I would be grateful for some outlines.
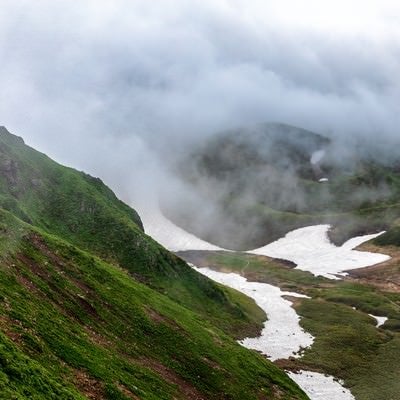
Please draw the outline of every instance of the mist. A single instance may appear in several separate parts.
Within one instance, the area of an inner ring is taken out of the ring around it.
[[[177,197],[187,189],[171,172],[176,161],[219,131],[273,121],[281,122],[318,132],[330,138],[337,146],[337,158],[343,158],[353,151],[364,151],[385,158],[399,145],[400,103],[400,6],[395,1],[338,1],[333,6],[309,0],[297,5],[289,1],[254,2],[236,1],[191,1],[169,0],[152,2],[116,0],[112,2],[88,0],[77,3],[43,0],[4,0],[0,12],[0,123],[35,147],[59,161],[100,177],[126,201],[134,204],[138,196],[147,197],[160,190],[174,192]]]

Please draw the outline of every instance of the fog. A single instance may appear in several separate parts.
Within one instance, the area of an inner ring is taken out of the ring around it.
[[[57,160],[101,177],[127,201],[131,202],[140,193],[149,193],[164,185],[178,193],[185,188],[168,173],[170,164],[217,131],[272,121],[278,121],[319,132],[333,139],[341,151],[364,148],[383,157],[398,144],[400,120],[400,6],[394,1],[340,1],[330,4],[313,1],[265,1],[223,0],[98,1],[3,0],[0,11],[0,124]]]

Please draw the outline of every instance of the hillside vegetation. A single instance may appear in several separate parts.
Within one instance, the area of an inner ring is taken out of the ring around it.
[[[188,188],[189,197],[164,196],[163,201],[164,212],[177,224],[205,239],[222,247],[237,250],[245,250],[257,248],[281,237],[291,230],[309,225],[325,223],[332,224],[331,238],[336,243],[342,243],[351,236],[387,229],[400,217],[400,174],[399,163],[373,156],[362,149],[340,149],[321,135],[299,128],[283,124],[265,124],[250,128],[233,130],[216,134],[207,141],[194,147],[190,155],[182,159],[175,171]],[[206,201],[208,205],[206,209],[201,205]]]
[[[22,140],[1,129],[0,137],[0,398],[9,399],[261,399],[307,399],[305,395],[281,370],[259,355],[241,347],[234,339],[258,331],[265,316],[253,302],[238,293],[215,284],[194,271],[181,259],[170,253],[144,234],[138,215],[121,201],[98,179],[59,165],[24,144]]]
[[[262,256],[239,253],[193,251],[179,253],[186,259],[201,267],[208,267],[219,271],[239,273],[251,281],[264,282],[278,286],[284,290],[306,294],[309,298],[291,298],[297,313],[302,317],[300,321],[301,326],[315,337],[313,345],[305,350],[300,359],[278,360],[277,364],[288,369],[297,369],[314,370],[332,375],[343,380],[357,400],[378,400],[399,399],[400,383],[397,378],[400,373],[400,366],[398,361],[400,354],[400,287],[375,285],[375,280],[364,274],[362,283],[348,277],[345,281],[336,281],[314,276],[308,272],[297,270],[289,263]],[[376,320],[369,315],[387,316],[388,320],[380,328],[376,328]],[[399,277],[398,259],[387,263],[394,262]],[[385,266],[376,266],[380,273],[384,272]]]

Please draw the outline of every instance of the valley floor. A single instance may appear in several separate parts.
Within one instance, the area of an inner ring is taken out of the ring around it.
[[[285,238],[249,253],[217,251],[213,245],[195,238],[179,228],[170,231],[171,223],[159,213],[157,218],[158,226],[154,231],[151,221],[144,219],[144,225],[155,238],[174,251],[181,245],[180,256],[197,267],[199,271],[216,281],[225,284],[250,296],[266,311],[269,318],[260,337],[246,339],[242,342],[246,347],[253,348],[267,355],[281,367],[287,370],[291,376],[313,400],[332,399],[383,400],[400,398],[400,384],[392,378],[400,373],[400,368],[395,361],[400,353],[400,296],[377,285],[363,273],[367,268],[348,274],[348,268],[367,267],[374,271],[381,265],[394,269],[389,255],[379,254],[383,249],[363,247],[370,252],[353,250],[358,246],[378,235],[353,238],[339,248],[331,244],[327,236],[328,226],[308,227],[289,233]],[[290,317],[287,318],[287,332],[282,332],[275,318],[280,312],[272,305],[267,306],[262,297],[277,304],[287,303],[286,307],[297,312],[300,317],[301,330],[296,331],[299,321],[292,323]],[[287,340],[285,352],[274,344],[274,335],[281,338],[282,344],[291,334],[295,337]],[[389,318],[382,325],[377,326],[377,318]],[[270,259],[267,255],[283,258],[292,262]],[[168,242],[162,242],[169,230]],[[343,381],[345,388],[335,379]]]
[[[362,283],[348,275],[344,280],[332,280],[322,277],[316,277],[307,272],[295,269],[291,264],[261,256],[237,253],[199,251],[178,253],[180,256],[202,268],[212,269],[228,276],[233,272],[244,277],[252,284],[262,282],[276,286],[283,290],[303,294],[309,297],[288,297],[300,318],[300,326],[314,337],[314,342],[301,353],[301,357],[290,357],[276,360],[277,365],[294,372],[302,370],[328,374],[344,381],[356,400],[400,399],[400,383],[394,377],[400,374],[398,359],[400,355],[400,293],[393,291],[388,292],[378,287],[364,275]],[[305,372],[296,380],[312,399],[348,399],[348,392],[342,388],[329,394],[318,389],[321,381],[318,375],[308,373],[309,381],[305,379],[307,373]],[[378,326],[376,318],[388,318],[383,325]],[[330,386],[324,384],[324,391]]]

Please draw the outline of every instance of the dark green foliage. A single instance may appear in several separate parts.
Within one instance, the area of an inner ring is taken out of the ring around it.
[[[66,382],[61,384],[55,375],[52,374],[38,362],[27,356],[21,351],[0,331],[0,399],[8,400],[15,399],[41,399],[45,400],[50,399],[85,399],[74,387]]]
[[[314,276],[307,272],[294,269],[290,264],[260,256],[222,252],[182,252],[186,259],[199,265],[218,270],[233,271],[241,274],[250,280],[270,283],[285,289],[308,295],[310,299],[296,299],[294,305],[301,318],[300,323],[304,329],[315,337],[315,343],[305,350],[301,359],[293,359],[286,362],[287,368],[300,368],[324,372],[344,380],[346,386],[350,388],[357,400],[378,400],[397,399],[400,392],[400,384],[397,378],[400,373],[400,366],[398,360],[400,353],[400,294],[395,292],[387,292],[370,285],[346,281],[334,281]],[[377,328],[375,319],[367,314],[389,317],[383,326]]]
[[[12,346],[13,351],[28,354],[29,358],[16,358],[13,365],[2,369],[5,381],[15,381],[16,390],[10,385],[11,393],[27,390],[33,395],[39,392],[38,398],[64,398],[64,393],[72,392],[71,398],[79,398],[78,391],[86,394],[77,377],[83,375],[104,398],[126,398],[126,391],[143,399],[190,398],[188,393],[198,393],[206,399],[257,399],[262,392],[269,393],[274,385],[278,385],[288,399],[305,398],[285,374],[262,357],[241,347],[230,337],[195,313],[131,278],[129,274],[63,241],[23,224],[6,212],[0,211],[0,224],[10,226],[8,233],[1,235],[3,250],[1,257],[0,290],[3,298],[0,302],[1,328],[19,347]],[[34,380],[29,380],[20,365],[24,359]],[[228,296],[238,302],[231,291]]]
[[[109,188],[99,179],[58,164],[43,154],[25,145],[22,139],[10,134],[3,128],[0,134],[0,206],[9,211],[22,220],[60,237],[75,245],[126,269],[136,278],[170,297],[179,303],[199,312],[206,318],[240,336],[251,324],[242,314],[239,306],[229,300],[222,289],[203,276],[195,272],[182,261],[143,233],[141,221],[136,212],[119,200]],[[249,331],[255,331],[252,326]]]
[[[400,246],[400,228],[399,226],[395,226],[382,235],[375,239],[374,242],[376,245],[383,246],[387,246],[391,245],[396,246]]]
[[[238,293],[215,284],[190,268],[178,257],[170,253],[144,234],[137,214],[122,202],[98,179],[59,165],[25,145],[22,140],[0,129],[0,398],[9,399],[150,399],[188,399],[192,398],[246,400],[263,398],[306,399],[305,395],[283,372],[261,356],[240,346],[234,339],[259,330],[265,316],[253,301]]]

